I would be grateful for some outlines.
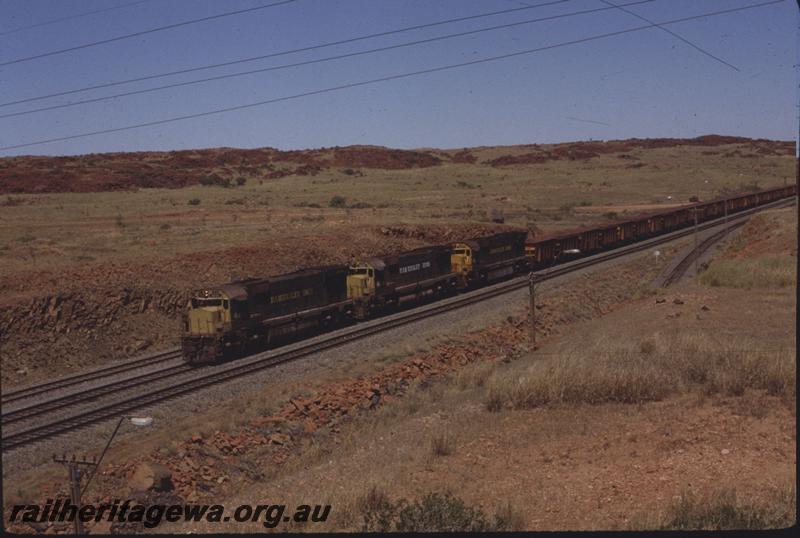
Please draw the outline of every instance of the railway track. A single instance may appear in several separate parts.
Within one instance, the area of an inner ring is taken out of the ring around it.
[[[264,370],[269,368],[410,323],[418,321],[526,287],[530,281],[526,275],[468,293],[448,298],[413,309],[342,329],[274,350],[264,352],[217,367],[199,370],[196,377],[176,382],[169,386],[101,405],[66,417],[18,431],[4,434],[1,447],[4,452],[115,417],[142,408]],[[536,273],[536,281],[543,281],[637,252],[693,234],[695,228],[685,229],[556,266]],[[735,214],[728,219],[729,226],[743,222],[756,211],[788,205],[794,203],[793,199],[778,201]],[[75,401],[86,401],[100,397],[100,393],[88,394],[79,393],[72,395]],[[699,225],[696,230],[701,231],[720,225],[722,218]],[[37,412],[35,405],[23,410],[31,416],[40,416],[48,411]],[[121,388],[128,388],[118,382],[116,388],[102,394],[107,394]],[[59,407],[72,403],[66,396]],[[140,382],[134,380],[128,382],[144,385],[153,379]],[[16,422],[30,418],[20,415]],[[7,418],[4,414],[2,423],[5,427]],[[165,373],[159,372],[159,377],[164,379]],[[54,400],[43,404],[53,406]],[[176,370],[169,375],[182,373]]]
[[[156,354],[97,369],[89,372],[76,374],[39,384],[8,392],[3,392],[0,403],[7,404],[20,400],[36,397],[47,393],[90,381],[101,379],[148,366],[154,365],[181,357],[180,348],[175,348],[160,352]]]
[[[24,420],[29,420],[46,414],[54,410],[60,409],[96,399],[123,389],[128,390],[162,379],[166,376],[174,376],[192,370],[191,366],[182,363],[178,365],[170,366],[146,373],[131,379],[124,379],[92,387],[78,393],[64,395],[4,413],[0,420],[3,427]]]
[[[711,246],[733,230],[742,226],[745,224],[745,220],[741,220],[730,225],[715,233],[708,236],[691,250],[667,275],[664,279],[662,286],[667,287],[677,282],[683,277],[694,262],[708,250]]]

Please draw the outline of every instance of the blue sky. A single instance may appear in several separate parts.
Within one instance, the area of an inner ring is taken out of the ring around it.
[[[224,146],[292,149],[353,144],[374,144],[400,148],[492,145],[638,137],[690,137],[711,133],[793,140],[797,134],[797,3],[787,0],[776,5],[668,26],[671,30],[739,68],[738,72],[717,62],[657,28],[468,67],[339,91],[220,115],[0,152],[0,156],[23,154],[63,155],[113,151],[165,150]],[[291,4],[205,22],[45,58],[0,67],[0,103],[112,81],[265,54],[451,18],[542,3],[538,0],[299,0]],[[380,53],[0,120],[0,147],[117,127],[281,97],[354,82],[510,53],[647,24],[622,11],[610,10],[468,36]],[[132,3],[124,0],[0,0],[0,63],[142,30],[272,2],[268,0],[155,0],[17,32],[3,32],[76,14]],[[556,5],[468,21],[245,64],[0,108],[2,114],[164,84],[346,53],[550,15],[606,7],[600,0],[573,0]],[[658,0],[627,8],[656,22],[754,3],[741,0]]]

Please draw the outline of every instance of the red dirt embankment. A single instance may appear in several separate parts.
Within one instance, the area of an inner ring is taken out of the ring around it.
[[[632,150],[681,146],[714,146],[740,144],[761,155],[794,155],[794,142],[712,135],[688,139],[634,139],[600,142],[579,142],[550,145],[507,146],[512,153],[523,147],[534,151],[522,154],[509,154],[481,162],[474,152],[476,148],[447,152],[431,149],[409,150],[392,149],[378,146],[351,146],[303,150],[283,151],[272,148],[248,149],[218,148],[164,152],[109,153],[62,157],[28,156],[0,158],[0,193],[93,192],[142,188],[180,188],[195,184],[231,185],[241,178],[274,179],[292,175],[315,175],[324,170],[365,168],[391,170],[433,167],[447,162],[485,166],[529,165],[558,160],[584,160],[610,153],[624,153]],[[726,156],[751,157],[736,150]]]

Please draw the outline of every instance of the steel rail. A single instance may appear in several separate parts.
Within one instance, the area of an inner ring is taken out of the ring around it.
[[[79,373],[67,376],[54,380],[3,393],[0,402],[5,404],[22,399],[26,399],[44,393],[89,381],[102,378],[166,361],[180,357],[180,348],[173,348],[156,354],[101,368],[84,373]]]
[[[681,279],[693,262],[707,250],[711,246],[730,232],[744,225],[747,220],[741,219],[740,220],[707,237],[690,251],[669,273],[663,281],[663,287],[667,287],[675,283]]]
[[[104,395],[133,388],[161,379],[167,376],[174,376],[193,369],[188,364],[181,363],[145,373],[137,377],[119,380],[88,388],[80,392],[64,395],[1,414],[0,421],[4,427],[10,424],[40,416],[54,410],[73,406],[77,404],[96,399]]]

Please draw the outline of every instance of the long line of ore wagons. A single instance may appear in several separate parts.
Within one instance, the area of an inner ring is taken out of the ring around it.
[[[527,231],[508,231],[445,245],[433,246],[341,265],[310,268],[275,277],[245,279],[202,291],[192,298],[185,315],[182,347],[185,360],[192,364],[206,364],[264,349],[298,338],[394,311],[405,304],[440,298],[554,264],[565,250],[578,251],[582,257],[735,213],[796,194],[796,185],[771,190],[683,206],[678,209],[644,215],[596,228],[576,230],[526,241]]]

